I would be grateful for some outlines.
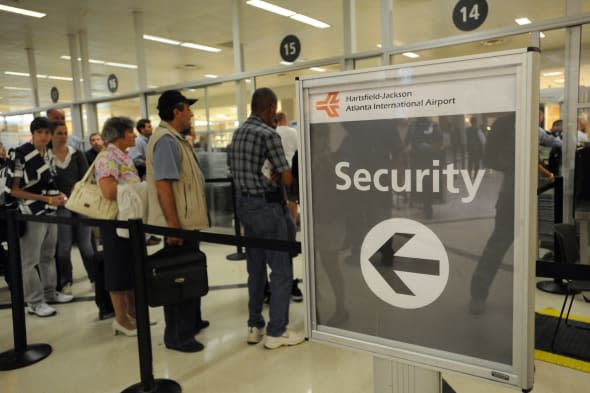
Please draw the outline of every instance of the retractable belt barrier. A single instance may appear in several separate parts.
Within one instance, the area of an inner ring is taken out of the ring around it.
[[[125,221],[82,218],[68,218],[44,215],[38,216],[24,215],[13,209],[0,213],[0,218],[6,221],[12,306],[13,331],[15,348],[0,354],[0,371],[25,367],[43,359],[51,354],[52,348],[47,344],[27,344],[22,277],[22,267],[20,262],[19,223],[27,221],[69,225],[79,224],[102,227],[106,225],[129,229],[133,255],[135,287],[135,299],[139,360],[141,382],[125,389],[122,393],[181,393],[180,385],[174,381],[166,379],[154,379],[153,373],[151,340],[144,268],[147,253],[144,234],[149,233],[180,238],[187,240],[237,246],[259,248],[288,252],[294,255],[301,252],[301,242],[267,239],[261,239],[192,230],[183,230],[143,224],[139,219]]]
[[[234,214],[234,231],[236,238],[240,238],[241,234],[240,223],[237,214],[236,192],[234,183],[232,178],[211,178],[204,181],[207,183],[225,183],[229,182],[231,187],[231,192],[232,206]],[[243,251],[241,245],[237,245],[236,253],[230,254],[225,257],[229,260],[234,260],[232,261],[242,260],[246,259],[246,255]]]

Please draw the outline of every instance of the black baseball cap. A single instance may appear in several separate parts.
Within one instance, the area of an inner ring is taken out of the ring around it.
[[[199,100],[197,99],[192,99],[188,98],[183,95],[177,90],[167,90],[159,97],[157,106],[158,110],[165,110],[171,108],[175,105],[179,103],[186,103],[190,106]]]

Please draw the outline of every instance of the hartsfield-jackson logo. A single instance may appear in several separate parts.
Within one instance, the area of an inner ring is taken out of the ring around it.
[[[334,117],[338,117],[339,115],[338,111],[339,107],[339,101],[338,96],[339,92],[329,92],[324,100],[320,100],[316,102],[316,109],[325,111],[328,116],[332,118]]]

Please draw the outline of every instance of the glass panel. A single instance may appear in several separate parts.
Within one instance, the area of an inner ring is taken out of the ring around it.
[[[561,118],[561,106],[564,100],[564,82],[565,60],[565,29],[546,31],[541,39],[541,55],[540,78],[540,101],[545,105],[544,122],[541,126],[547,130],[551,130],[553,123],[557,120]]]
[[[325,0],[321,1],[313,0],[281,0],[272,3],[294,12],[321,21],[331,26],[324,28],[317,28],[290,18],[273,13],[246,4],[242,6],[241,35],[244,53],[244,63],[246,71],[265,69],[279,67],[282,60],[279,52],[282,39],[288,35],[295,35],[299,39],[301,46],[301,51],[297,61],[314,60],[343,54],[342,1],[338,0]]]
[[[582,143],[590,141],[590,126],[589,122],[590,118],[590,109],[583,109],[578,111],[577,125],[578,137],[578,143]]]
[[[381,47],[381,37],[380,28],[381,24],[380,15],[380,0],[364,0],[356,2],[356,51],[360,52],[365,51],[374,50]]]
[[[529,38],[528,34],[518,35],[483,41],[425,50],[416,53],[392,55],[392,64],[404,64],[419,61],[439,59],[460,56],[487,53],[512,49],[525,48],[529,46]]]
[[[582,28],[582,43],[581,48],[580,71],[580,77],[579,102],[582,103],[590,103],[590,25],[584,25]]]
[[[139,97],[130,99],[115,101],[100,103],[97,104],[97,114],[99,127],[102,128],[102,126],[106,120],[114,116],[123,116],[128,117],[135,121],[140,118],[140,112]]]
[[[374,67],[378,67],[382,65],[381,57],[379,56],[375,57],[360,59],[355,60],[355,69],[361,69]]]
[[[191,7],[190,12],[183,14],[177,13],[172,19],[157,17],[145,26],[145,34],[157,36],[177,41],[194,43],[220,49],[220,52],[211,52],[193,49],[185,46],[165,44],[149,40],[144,40],[147,63],[148,84],[150,88],[183,82],[201,80],[213,75],[221,76],[233,73],[234,69],[233,60],[232,9],[230,0],[217,0],[207,3],[207,7]]]
[[[320,67],[315,67],[308,69],[303,69],[294,71],[275,74],[256,77],[256,87],[267,87],[272,89],[278,97],[278,110],[285,112],[292,128],[296,126],[298,111],[296,96],[295,85],[296,78],[314,75],[319,73],[334,72],[338,72],[340,67],[337,63],[330,65],[324,65]]]
[[[402,45],[464,34],[461,30],[455,27],[452,21],[453,10],[457,1],[445,1],[425,0],[421,1],[393,0],[394,28],[394,45]],[[517,27],[516,18],[527,18],[533,23],[560,17],[565,14],[565,1],[543,0],[522,0],[509,2],[488,1],[488,15],[482,26],[473,31],[479,32],[498,28]]]
[[[7,149],[17,146],[31,139],[31,135],[29,126],[34,117],[32,114],[24,114],[26,115],[11,116],[7,116],[0,118],[1,122],[0,127],[0,140]]]

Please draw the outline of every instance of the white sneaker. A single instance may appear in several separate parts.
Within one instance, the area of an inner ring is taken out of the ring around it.
[[[65,295],[72,295],[72,284],[68,282],[62,288],[62,293]]]
[[[52,316],[56,314],[56,310],[44,302],[40,302],[42,303],[32,304],[28,304],[27,307],[27,311],[29,314],[33,314],[40,317],[47,317]]]
[[[260,329],[255,327],[250,327],[249,326],[248,331],[247,343],[251,345],[256,344],[262,341],[263,337],[265,334],[265,329],[263,328]]]
[[[74,300],[74,296],[70,295],[67,295],[63,293],[56,291],[53,299],[49,299],[48,302],[57,303],[68,303]]]
[[[301,343],[306,339],[302,333],[286,330],[282,335],[278,337],[268,336],[266,337],[264,345],[266,349],[274,349],[278,348],[282,346],[293,346]]]

